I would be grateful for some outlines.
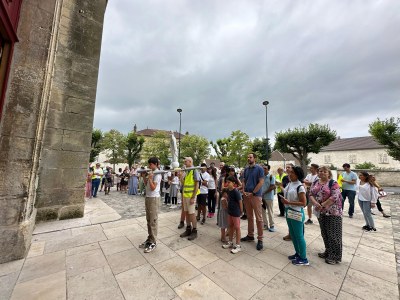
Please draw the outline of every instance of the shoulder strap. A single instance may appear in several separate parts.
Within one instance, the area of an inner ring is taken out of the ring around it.
[[[335,181],[332,179],[330,179],[329,184],[329,189],[331,189]]]

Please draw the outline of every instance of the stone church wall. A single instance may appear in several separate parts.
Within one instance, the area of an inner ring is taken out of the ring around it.
[[[100,53],[103,19],[107,0],[31,0],[22,2],[18,32],[19,41],[15,46],[3,112],[0,124],[0,224],[0,263],[23,257],[29,248],[32,231],[37,220],[62,219],[82,216],[84,207],[83,189],[86,169],[89,157]]]

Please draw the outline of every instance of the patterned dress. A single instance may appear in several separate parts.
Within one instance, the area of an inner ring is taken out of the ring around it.
[[[340,262],[342,258],[342,199],[339,184],[335,181],[322,182],[319,180],[312,184],[310,191],[312,195],[319,204],[321,204],[329,199],[333,200],[333,204],[326,208],[323,207],[318,218],[320,225],[321,234],[325,245],[325,254],[328,259]]]

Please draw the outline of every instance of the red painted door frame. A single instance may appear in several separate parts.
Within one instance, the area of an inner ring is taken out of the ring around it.
[[[5,97],[8,78],[12,59],[13,55],[14,44],[18,41],[17,33],[17,29],[18,25],[22,0],[0,0],[0,33],[2,40],[7,43],[9,48],[6,59],[7,59],[6,64],[7,62],[4,78],[2,85],[0,99],[0,121],[1,119]]]

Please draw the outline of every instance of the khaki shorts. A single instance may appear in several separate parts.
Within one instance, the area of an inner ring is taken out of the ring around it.
[[[190,204],[190,202],[191,198],[183,198],[183,207],[185,212],[188,212],[188,214],[195,214],[195,205],[196,201],[192,204]]]

